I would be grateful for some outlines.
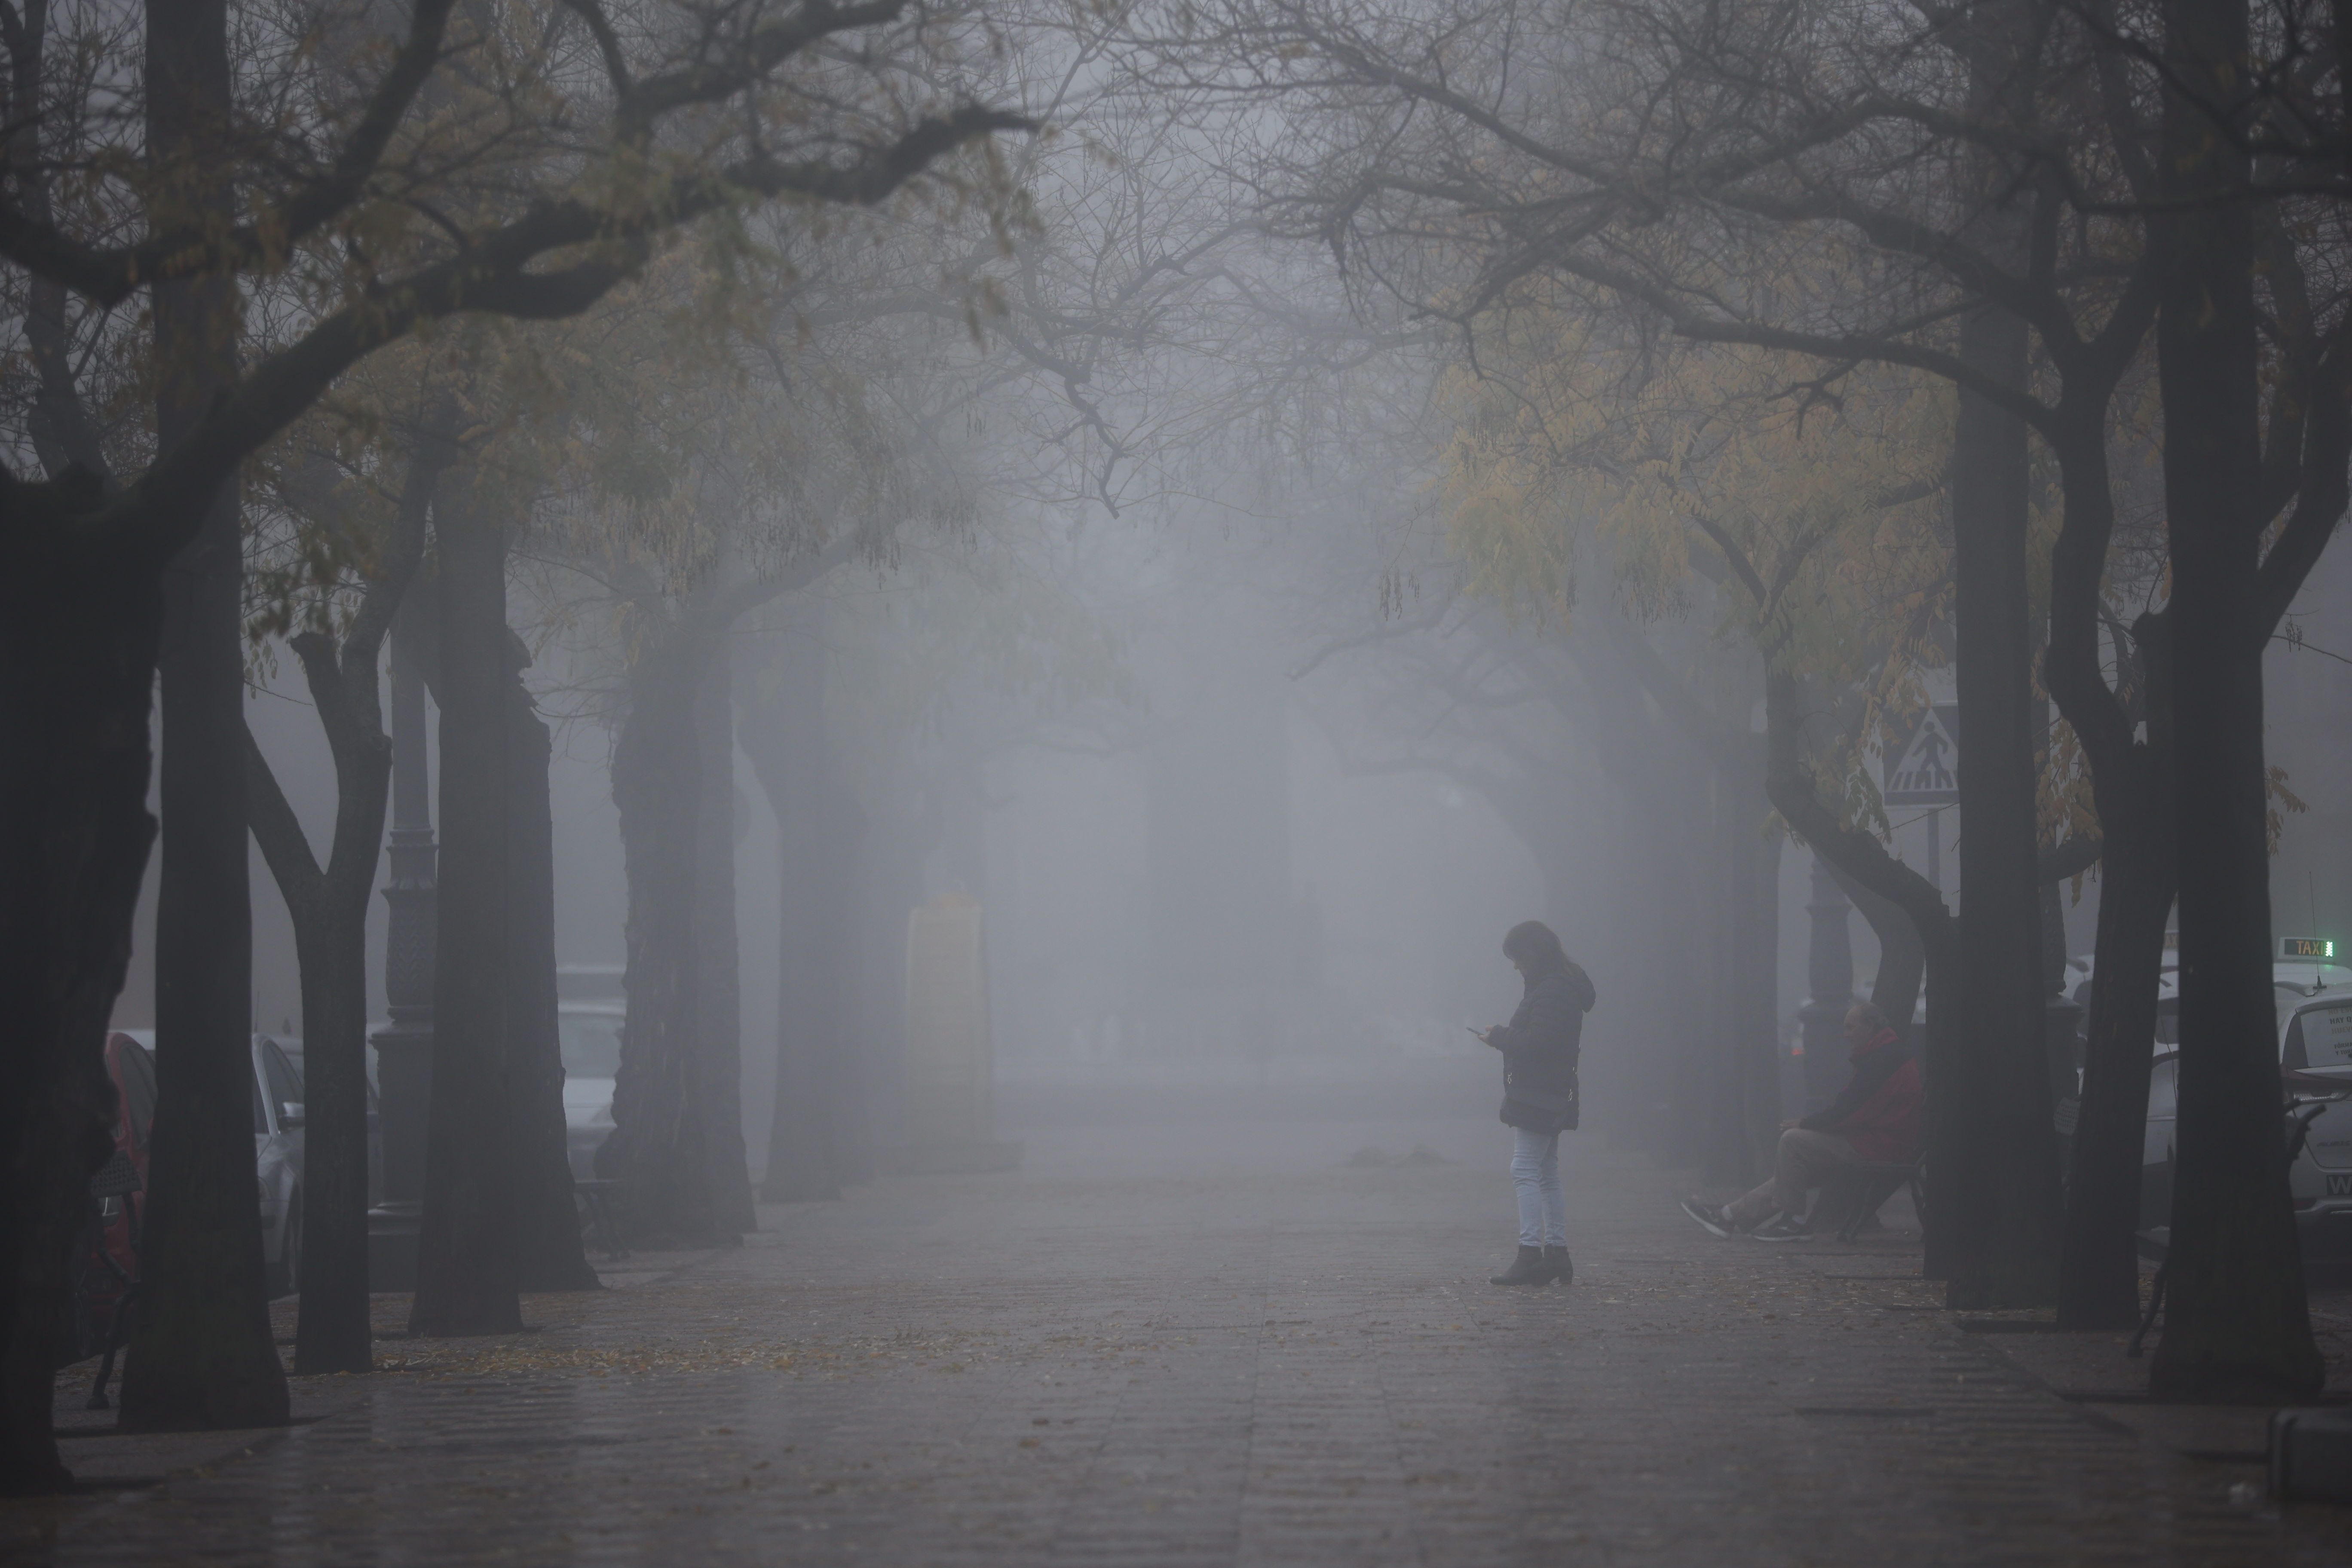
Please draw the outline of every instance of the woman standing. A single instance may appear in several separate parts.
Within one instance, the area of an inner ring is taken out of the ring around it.
[[[1556,934],[1541,921],[1528,921],[1510,929],[1502,949],[1524,978],[1524,996],[1510,1023],[1475,1034],[1504,1055],[1506,1089],[1499,1118],[1516,1132],[1512,1169],[1519,1219],[1519,1244],[1516,1260],[1507,1271],[1489,1279],[1496,1285],[1541,1285],[1572,1281],[1572,1264],[1565,1244],[1565,1204],[1558,1170],[1558,1134],[1579,1125],[1578,1073],[1582,1016],[1595,1005],[1595,991],[1589,975],[1567,957]]]

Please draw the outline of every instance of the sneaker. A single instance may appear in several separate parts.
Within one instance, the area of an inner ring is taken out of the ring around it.
[[[1753,1239],[1770,1242],[1782,1242],[1810,1239],[1812,1235],[1811,1228],[1801,1220],[1785,1213],[1776,1216],[1749,1233]]]
[[[1691,1198],[1684,1198],[1679,1205],[1684,1213],[1718,1238],[1730,1239],[1736,1233],[1736,1228],[1723,1210]]]

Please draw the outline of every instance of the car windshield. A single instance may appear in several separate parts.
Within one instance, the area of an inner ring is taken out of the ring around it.
[[[305,1097],[300,1069],[290,1057],[273,1041],[264,1041],[262,1050],[263,1067],[268,1081],[268,1086],[272,1098],[279,1103],[300,1103]]]
[[[2284,1065],[2294,1068],[2339,1069],[2352,1065],[2352,1005],[2311,1007],[2297,1015],[2290,1024],[2283,1055]]]
[[[616,1014],[564,1012],[559,1018],[561,1057],[568,1077],[609,1079],[615,1076],[620,1058],[622,1016]]]

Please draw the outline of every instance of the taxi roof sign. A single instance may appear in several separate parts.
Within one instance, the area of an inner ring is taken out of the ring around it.
[[[2291,937],[2281,939],[2280,946],[2281,957],[2286,960],[2307,960],[2332,962],[2336,955],[2336,942],[2332,939]]]

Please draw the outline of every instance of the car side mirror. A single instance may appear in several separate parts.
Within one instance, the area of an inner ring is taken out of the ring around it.
[[[305,1117],[305,1101],[285,1101],[280,1104],[280,1127],[287,1129],[299,1128],[303,1125]]]

